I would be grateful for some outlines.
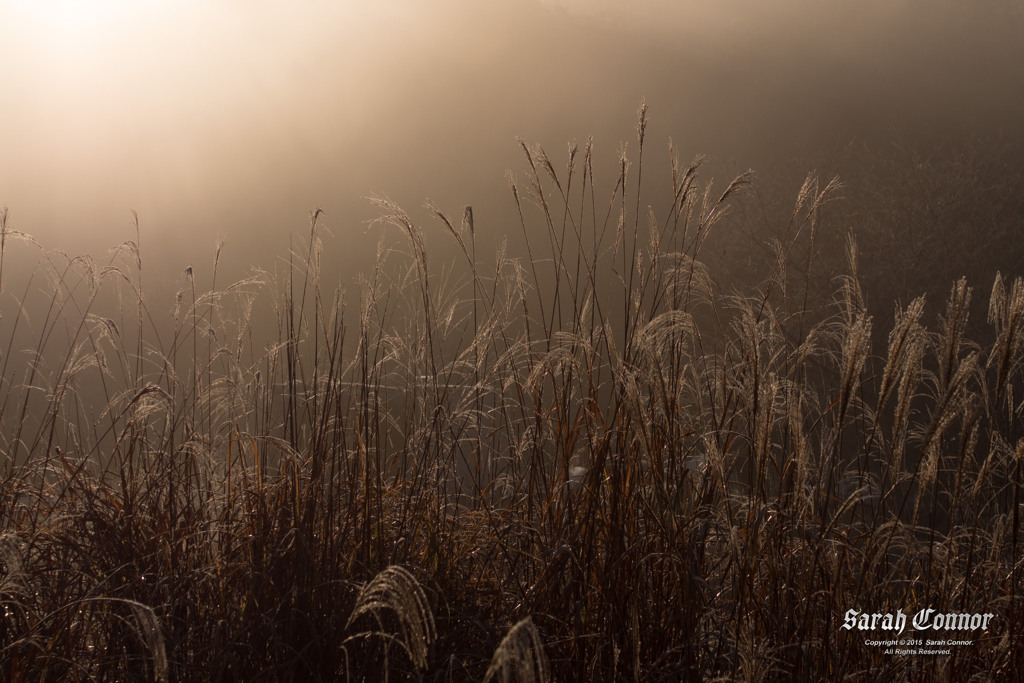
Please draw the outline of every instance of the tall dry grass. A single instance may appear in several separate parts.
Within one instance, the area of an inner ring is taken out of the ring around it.
[[[44,251],[11,227],[5,211],[0,226],[0,332],[6,340],[0,365],[0,562],[0,666],[7,680],[631,680],[1008,679],[1022,664],[1020,489],[1024,439],[1024,283],[996,275],[987,316],[996,342],[982,347],[964,336],[972,287],[954,282],[936,330],[925,328],[923,298],[886,314],[865,309],[855,244],[828,308],[810,310],[814,239],[840,184],[809,177],[797,199],[770,278],[751,293],[724,292],[701,262],[701,246],[752,179],[744,175],[723,186],[700,179],[700,159],[683,165],[670,145],[671,197],[644,194],[646,107],[640,108],[635,158],[622,154],[610,196],[598,196],[591,146],[571,147],[562,169],[541,149],[521,143],[526,170],[508,180],[528,254],[479,257],[472,209],[458,221],[431,205],[438,225],[460,249],[455,264],[431,261],[423,227],[387,198],[375,198],[385,227],[378,260],[362,277],[355,306],[324,287],[319,210],[280,270],[218,287],[216,255],[205,290],[190,267],[168,314],[147,299],[138,235],[101,261]],[[921,609],[995,612],[993,627],[947,657],[894,657],[840,628],[845,610]],[[4,260],[39,258],[21,291],[12,290]],[[265,339],[253,321],[269,307],[277,330]]]

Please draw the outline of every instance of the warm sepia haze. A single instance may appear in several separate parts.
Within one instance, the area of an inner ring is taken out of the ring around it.
[[[253,262],[269,267],[287,251],[289,235],[304,232],[311,209],[324,208],[328,258],[342,268],[362,266],[373,256],[378,231],[365,225],[376,213],[363,196],[384,193],[419,218],[428,197],[454,216],[472,202],[482,238],[520,232],[503,172],[523,167],[515,136],[543,144],[556,164],[564,163],[565,143],[595,137],[599,181],[612,182],[620,142],[634,144],[635,110],[642,96],[651,106],[649,188],[667,186],[666,140],[671,136],[684,159],[707,154],[706,176],[724,181],[751,167],[765,179],[787,178],[778,201],[789,201],[808,168],[802,163],[852,140],[886,144],[888,135],[1017,134],[1022,115],[1022,20],[1015,3],[891,2],[586,2],[579,0],[536,2],[244,2],[229,0],[156,0],[135,2],[11,2],[0,4],[0,151],[0,203],[9,207],[11,227],[30,233],[48,248],[96,254],[135,236],[130,211],[138,211],[144,260],[156,278],[173,278],[191,263],[201,276],[219,239],[226,240],[222,266],[237,275]]]
[[[347,681],[1017,680],[1024,664],[1024,523],[1024,4],[1017,0],[301,0],[0,0],[0,680]]]

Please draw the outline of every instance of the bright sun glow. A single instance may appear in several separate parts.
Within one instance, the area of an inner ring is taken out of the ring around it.
[[[116,19],[118,14],[126,10],[132,4],[116,0],[18,0],[14,4],[24,19],[36,23],[48,24],[51,29],[71,33],[92,29]]]
[[[41,2],[37,1],[32,4],[37,6],[36,11],[57,29],[69,33],[92,29],[116,19],[118,12],[124,10],[120,3],[112,0],[103,1],[45,0]]]
[[[98,48],[108,39],[120,32],[131,31],[139,25],[153,18],[153,11],[164,4],[159,0],[14,0],[9,4],[13,12],[8,17],[15,22],[23,36],[31,36],[36,46],[54,55],[62,53],[79,53],[84,43]]]

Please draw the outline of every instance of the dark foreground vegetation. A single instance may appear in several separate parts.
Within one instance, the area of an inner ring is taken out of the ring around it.
[[[39,250],[3,218],[0,267],[3,349],[0,366],[0,671],[5,680],[765,680],[1008,680],[1024,666],[1020,511],[1024,438],[1024,284],[1016,274],[970,283],[951,273],[944,301],[913,299],[883,311],[865,308],[855,243],[847,242],[845,276],[815,259],[823,216],[840,186],[809,177],[772,245],[767,275],[741,295],[716,283],[700,252],[751,178],[716,188],[672,155],[671,196],[645,196],[644,112],[633,165],[623,157],[612,192],[596,192],[589,144],[557,171],[542,150],[524,145],[525,178],[509,179],[530,254],[477,257],[474,215],[435,217],[460,250],[454,264],[431,261],[422,227],[385,198],[376,200],[390,230],[350,305],[323,287],[319,217],[279,272],[200,289],[190,268],[171,312],[148,302],[138,241],[126,243],[103,263]],[[944,656],[888,655],[864,641],[892,634],[843,630],[846,610],[915,612],[994,613],[989,629],[940,635],[974,640]],[[14,290],[10,261],[35,253],[40,265]],[[256,321],[270,310],[276,323],[267,339]]]

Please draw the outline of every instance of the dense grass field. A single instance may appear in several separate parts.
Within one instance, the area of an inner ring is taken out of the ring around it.
[[[649,167],[642,108],[633,152],[613,170],[611,194],[597,189],[590,147],[571,147],[565,166],[525,143],[523,177],[508,177],[528,254],[478,254],[473,210],[421,225],[388,199],[376,198],[384,227],[379,258],[346,296],[326,284],[319,214],[276,272],[200,288],[191,268],[182,274],[174,307],[152,304],[138,239],[97,260],[44,250],[3,220],[0,241],[0,672],[10,681],[75,680],[504,680],[1009,680],[1024,667],[1021,502],[1024,419],[1024,281],[994,273],[983,283],[950,277],[944,300],[915,299],[868,311],[855,240],[847,240],[844,270],[816,260],[821,225],[841,184],[808,176],[774,242],[764,276],[741,293],[710,271],[701,250],[752,182],[748,175],[717,186],[671,152],[671,196],[645,195]],[[915,613],[930,607],[941,613],[992,613],[990,628],[952,635],[974,641],[943,656],[890,654],[864,641],[889,635],[842,629],[847,611]],[[449,236],[459,257],[440,261],[427,252],[428,231]],[[37,261],[37,267],[14,279],[11,265]]]

